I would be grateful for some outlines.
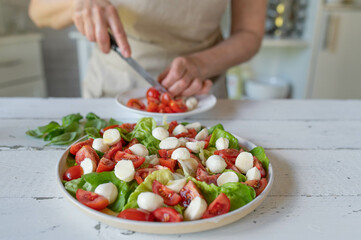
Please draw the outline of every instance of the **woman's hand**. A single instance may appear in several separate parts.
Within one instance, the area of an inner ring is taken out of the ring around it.
[[[189,96],[196,95],[205,94],[209,93],[213,84],[210,80],[204,80],[201,76],[200,68],[199,64],[195,58],[189,57],[176,57],[172,62],[169,68],[159,75],[158,80],[169,92],[173,96]]]
[[[130,47],[123,27],[121,22],[116,8],[107,0],[73,0],[73,15],[72,17],[76,27],[88,40],[93,42],[97,42],[100,48],[104,53],[108,53],[110,50],[110,40],[108,34],[108,27],[112,30],[115,39],[122,53],[126,57],[130,57],[131,53]]]

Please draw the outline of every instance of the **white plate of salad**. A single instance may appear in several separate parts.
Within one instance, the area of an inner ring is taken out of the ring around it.
[[[132,89],[117,96],[116,101],[120,106],[128,111],[135,113],[142,116],[149,116],[161,120],[164,115],[167,115],[168,120],[183,119],[187,117],[207,111],[214,107],[217,101],[216,97],[213,95],[203,95],[186,98],[185,97],[173,99],[168,93],[161,93],[154,88],[135,88],[137,89]]]
[[[111,226],[147,233],[170,234],[197,232],[217,228],[236,221],[251,212],[265,199],[271,188],[274,177],[272,166],[265,154],[264,149],[242,138],[227,132],[221,124],[208,128],[197,122],[187,123],[169,122],[159,126],[153,118],[148,117],[140,119],[136,124],[114,125],[101,130],[102,138],[84,138],[75,143],[66,150],[60,160],[57,168],[58,182],[62,192],[71,203],[92,217]]]

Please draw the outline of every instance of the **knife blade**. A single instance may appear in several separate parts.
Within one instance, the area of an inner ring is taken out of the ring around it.
[[[137,62],[132,58],[131,57],[125,58],[122,54],[113,36],[109,33],[111,48],[112,49],[126,62],[144,79],[154,87],[159,90],[163,92],[167,92],[167,90],[157,81]]]

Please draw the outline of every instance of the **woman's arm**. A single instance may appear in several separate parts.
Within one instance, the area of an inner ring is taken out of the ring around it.
[[[266,12],[266,0],[232,0],[232,15],[231,36],[227,39],[212,47],[203,51],[197,52],[187,56],[176,58],[168,69],[160,75],[159,80],[169,91],[172,95],[183,95],[187,96],[196,94],[209,92],[211,85],[210,81],[205,79],[215,76],[225,71],[232,66],[239,64],[248,60],[254,56],[260,48],[263,37]]]

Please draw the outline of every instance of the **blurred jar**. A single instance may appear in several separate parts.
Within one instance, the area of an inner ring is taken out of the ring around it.
[[[288,98],[290,95],[290,83],[283,78],[277,77],[261,77],[252,79],[245,81],[245,94],[248,99],[253,99],[257,100],[266,99],[275,99]]]

